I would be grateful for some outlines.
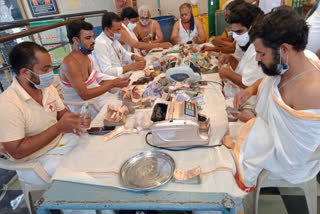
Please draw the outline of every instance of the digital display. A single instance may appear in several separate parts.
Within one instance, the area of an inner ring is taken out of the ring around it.
[[[195,113],[195,104],[191,102],[185,102],[185,114],[189,116],[195,117],[196,116]]]

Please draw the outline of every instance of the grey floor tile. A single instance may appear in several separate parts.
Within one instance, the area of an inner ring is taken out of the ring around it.
[[[300,188],[294,188],[290,187],[292,188],[281,187],[280,189],[279,187],[279,190],[281,194],[281,195],[285,195],[300,196],[304,196],[304,191]]]
[[[288,214],[286,210],[285,206],[280,195],[260,195],[259,199],[258,212],[260,214]]]
[[[0,208],[0,213],[3,214],[29,214],[29,212],[27,208],[19,208],[15,210],[1,210]]]
[[[0,188],[1,188],[11,180],[16,174],[16,172],[15,171],[11,171],[2,169],[0,169]]]
[[[21,190],[21,188],[20,183],[18,179],[16,179],[8,186],[8,190]]]
[[[10,203],[10,201],[14,199],[18,196],[22,194],[22,191],[20,190],[8,190],[6,193],[5,197],[0,201],[0,210],[12,210]],[[0,213],[2,213],[1,211]]]

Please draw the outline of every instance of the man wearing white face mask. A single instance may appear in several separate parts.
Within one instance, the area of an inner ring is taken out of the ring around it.
[[[119,41],[127,51],[131,52],[135,54],[140,54],[140,50],[144,50],[148,51],[152,49],[153,48],[157,48],[159,47],[164,48],[168,48],[172,46],[171,43],[167,42],[159,43],[151,43],[139,42],[138,39],[133,31],[139,19],[139,16],[137,12],[131,7],[127,7],[122,10],[121,14],[122,26],[121,33],[121,37]]]
[[[262,67],[267,77],[242,91],[235,96],[234,107],[238,108],[252,95],[258,95],[256,107],[257,117],[253,118],[242,127],[233,146],[229,144],[234,152],[237,169],[235,177],[240,188],[246,191],[251,191],[256,184],[257,178],[263,169],[269,172],[269,179],[282,179],[293,184],[303,183],[309,181],[317,175],[320,169],[319,154],[320,143],[319,139],[320,131],[320,62],[309,59],[304,52],[307,42],[309,28],[304,19],[290,7],[282,6],[265,15],[254,24],[250,33],[250,39],[254,45],[257,53],[256,59]],[[225,144],[232,143],[232,137],[228,135],[225,139]]]
[[[138,11],[139,15],[139,19],[140,19],[134,31],[139,41],[141,41],[149,43],[159,43],[163,42],[163,34],[159,23],[155,20],[151,20],[151,15],[149,9],[145,6],[144,5],[140,7]]]
[[[257,7],[249,3],[241,3],[243,4],[234,5],[230,10],[230,14],[227,20],[233,32],[233,37],[236,41],[237,45],[244,51],[244,54],[240,61],[239,61],[233,56],[229,54],[223,54],[219,56],[219,62],[220,66],[227,65],[227,66],[219,68],[219,74],[221,79],[230,81],[234,84],[226,84],[225,89],[225,95],[228,97],[232,97],[238,92],[242,89],[246,88],[254,83],[259,79],[264,77],[262,70],[258,65],[255,59],[256,53],[253,44],[250,43],[249,38],[248,32],[255,19],[260,16],[264,13]]]
[[[32,42],[23,42],[14,47],[10,54],[9,59],[13,70],[16,74],[10,87],[0,95],[0,112],[1,116],[0,135],[0,147],[5,149],[6,153],[11,160],[26,161],[39,161],[47,172],[48,174],[52,176],[59,162],[66,153],[74,146],[76,142],[61,142],[63,133],[69,133],[80,134],[84,128],[88,128],[91,122],[91,118],[90,114],[84,116],[70,112],[66,109],[59,96],[57,91],[52,85],[54,79],[50,56],[46,49]],[[28,183],[40,185],[45,184],[40,177],[31,171],[17,171],[20,180]]]
[[[100,68],[101,72],[112,76],[123,77],[128,76],[128,72],[133,71],[141,70],[145,68],[146,61],[141,57],[132,53],[127,51],[120,43],[118,40],[121,38],[121,33],[122,25],[121,20],[119,16],[112,12],[108,12],[102,16],[102,27],[103,31],[96,39],[93,55],[97,62]]]

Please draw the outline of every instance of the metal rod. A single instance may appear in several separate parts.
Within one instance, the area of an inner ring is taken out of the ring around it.
[[[20,38],[44,31],[48,30],[62,26],[72,23],[74,21],[79,20],[83,20],[86,18],[84,17],[76,17],[78,18],[73,18],[66,21],[64,21],[57,23],[44,26],[36,27],[32,28],[28,30],[13,34],[1,37],[0,38],[0,43],[3,43],[12,40]]]
[[[31,22],[46,21],[56,19],[62,19],[74,17],[96,15],[103,14],[109,11],[105,10],[97,10],[99,11],[94,11],[79,13],[70,14],[60,15],[51,16],[47,17],[37,18],[30,19],[26,19],[22,21],[20,20],[9,22],[0,22],[0,25],[5,25],[19,23],[27,21],[27,22]]]
[[[26,26],[30,24],[31,23],[27,21],[23,21],[23,22],[13,24],[2,26],[0,26],[0,31],[3,31],[9,29],[15,28],[22,27]]]
[[[59,46],[54,47],[50,49],[47,49],[48,52],[52,51],[56,49],[64,46],[69,44],[69,42],[64,42],[62,43],[58,43],[44,44],[45,46],[50,45],[54,45],[59,44]]]
[[[11,65],[5,65],[2,67],[0,67],[0,72],[1,72],[10,68],[11,68]]]

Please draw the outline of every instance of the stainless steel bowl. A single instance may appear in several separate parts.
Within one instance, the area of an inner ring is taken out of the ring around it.
[[[147,151],[135,155],[127,160],[122,166],[120,172],[120,179],[122,184],[131,189],[136,190],[147,190],[155,188],[164,184],[172,179],[175,168],[175,163],[171,156],[165,153],[156,151]]]

